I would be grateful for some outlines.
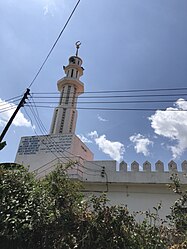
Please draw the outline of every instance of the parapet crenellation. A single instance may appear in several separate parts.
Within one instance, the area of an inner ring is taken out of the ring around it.
[[[159,160],[155,163],[155,169],[153,169],[151,164],[149,161],[145,161],[142,166],[137,162],[135,161],[134,160],[131,164],[130,170],[128,167],[127,163],[123,161],[119,164],[119,171],[123,171],[126,172],[130,171],[135,172],[139,172],[140,170],[144,172],[180,172],[187,173],[187,160],[184,160],[181,164],[181,170],[178,170],[177,164],[176,162],[172,160],[168,163],[167,168],[165,167],[163,162]]]
[[[109,160],[87,161],[79,156],[78,157],[70,159],[75,162],[68,170],[68,174],[70,178],[79,180],[83,182],[98,183],[106,183],[106,181],[117,184],[160,184],[171,183],[170,177],[174,172],[178,175],[180,179],[182,184],[187,184],[187,160],[184,160],[181,164],[177,166],[177,163],[172,160],[166,165],[161,161],[159,159],[153,166],[149,161],[145,161],[141,166],[137,161],[133,161],[130,165],[123,161],[118,165],[118,169],[116,171],[117,163],[113,160]],[[37,169],[37,176],[40,178],[47,174],[52,170],[59,164],[62,164],[62,160],[55,159],[51,162]]]
[[[176,172],[182,184],[187,184],[187,160],[183,161],[177,168],[177,164],[172,159],[166,166],[162,161],[158,160],[153,166],[149,161],[145,161],[142,166],[136,161],[132,161],[131,165],[127,165],[127,163],[123,161],[120,163],[118,168],[116,171],[116,161],[84,161],[85,168],[82,168],[82,173],[81,177],[83,182],[98,183],[107,182],[115,184],[171,184],[171,175]],[[77,166],[81,168],[81,165]],[[101,171],[104,169],[104,172]]]

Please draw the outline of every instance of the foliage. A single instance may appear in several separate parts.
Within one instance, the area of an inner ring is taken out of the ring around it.
[[[178,241],[176,242],[181,245],[177,248],[187,248],[187,190],[182,189],[180,182],[180,179],[179,179],[177,174],[172,174],[171,179],[173,183],[173,184],[169,186],[173,191],[175,193],[178,195],[179,195],[179,197],[171,208],[171,213],[168,217],[171,223],[175,228],[175,233],[173,236],[174,241]],[[186,242],[184,241],[185,239],[186,241]]]
[[[28,172],[28,170],[22,167],[18,169],[7,169],[1,165],[0,174],[0,248],[8,249],[9,248],[53,248],[53,245],[58,244],[61,239],[60,234],[63,233],[63,240],[71,240],[71,235],[70,231],[74,224],[74,216],[77,212],[74,212],[74,207],[76,208],[80,201],[81,195],[77,190],[77,184],[69,180],[66,176],[64,171],[59,168],[42,180],[40,181],[36,179],[34,174]]]
[[[108,201],[105,194],[98,196],[93,196],[85,200],[80,190],[80,185],[75,181],[69,179],[62,165],[42,179],[37,180],[34,174],[28,172],[28,170],[21,166],[16,168],[12,166],[8,167],[1,164],[0,167],[0,248],[7,249],[61,249],[69,249],[73,248],[82,249],[105,249],[119,249],[123,248],[132,249],[182,249],[187,248],[186,235],[186,229],[187,219],[185,206],[186,204],[186,192],[181,190],[180,185],[177,178],[173,178],[173,188],[176,193],[180,195],[179,199],[171,208],[171,214],[169,217],[171,224],[170,228],[159,221],[158,214],[161,205],[155,208],[155,213],[137,213],[145,216],[142,222],[137,223],[135,214],[130,214],[126,206],[109,206]]]
[[[34,175],[28,173],[28,171],[22,167],[16,169],[13,167],[8,169],[5,166],[1,165],[0,174],[0,202],[1,200],[0,209],[0,234],[1,248],[12,248],[15,246],[21,245],[24,246],[24,243],[27,243],[27,235],[28,237],[34,226],[36,226],[39,218],[41,205],[40,204],[40,199],[37,194],[39,186],[37,184]]]

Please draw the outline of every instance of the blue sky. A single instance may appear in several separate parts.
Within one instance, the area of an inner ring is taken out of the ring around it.
[[[90,1],[82,0],[79,5],[73,17],[39,76],[31,88],[31,93],[42,92],[57,92],[56,82],[64,75],[62,66],[67,65],[69,56],[75,53],[75,41],[80,40],[82,44],[79,55],[83,60],[84,74],[81,80],[85,83],[85,92],[92,91],[145,89],[166,88],[180,88],[187,87],[187,4],[186,0],[101,0]],[[83,140],[87,139],[87,144],[94,153],[96,159],[115,159],[119,161],[124,160],[129,164],[135,160],[142,164],[146,159],[154,164],[158,159],[168,163],[173,157],[179,164],[187,158],[187,112],[180,112],[156,111],[162,108],[187,109],[187,104],[183,95],[186,91],[163,91],[169,97],[147,98],[151,100],[155,99],[173,100],[167,103],[111,104],[107,107],[116,108],[153,108],[155,111],[128,111],[79,110],[76,132]],[[0,2],[0,45],[1,49],[0,54],[1,61],[0,72],[1,77],[0,92],[1,102],[22,94],[29,85],[58,35],[77,1],[73,0],[9,0]],[[15,123],[11,127],[6,136],[7,145],[1,152],[1,162],[14,161],[15,156],[21,136],[41,134],[28,107],[25,107]],[[49,131],[53,110],[38,108],[40,118],[48,131]],[[2,130],[10,114],[9,112],[2,112],[0,116],[0,130]],[[26,110],[32,120],[31,124],[25,110]],[[179,96],[169,96],[177,92]],[[37,126],[34,133],[32,125]],[[109,101],[118,100],[113,98]],[[133,100],[128,98],[122,100]]]

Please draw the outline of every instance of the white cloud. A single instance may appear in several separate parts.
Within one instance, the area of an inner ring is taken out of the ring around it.
[[[44,13],[44,15],[47,15],[49,11],[49,6],[47,5],[43,7]]]
[[[92,138],[93,139],[94,139],[98,138],[98,134],[97,131],[93,131],[89,133],[88,136]]]
[[[92,143],[92,141],[88,139],[88,138],[81,134],[79,135],[77,135],[80,140],[84,143]]]
[[[44,8],[43,6],[44,15],[49,15],[54,16],[54,12],[56,12],[57,8],[55,0],[43,0]]]
[[[149,139],[144,136],[140,134],[136,134],[138,135],[133,135],[129,137],[130,141],[134,143],[135,145],[134,144],[134,149],[135,149],[137,153],[143,153],[144,156],[148,156],[150,154],[149,151],[148,147],[151,145],[153,145],[153,142],[149,140]]]
[[[97,117],[99,121],[104,122],[106,122],[109,121],[105,119],[98,114]]]
[[[87,135],[90,136],[93,140],[94,138],[95,143],[98,145],[100,150],[111,157],[113,159],[119,162],[120,161],[123,159],[123,155],[125,151],[124,145],[122,143],[118,142],[114,142],[106,139],[106,135],[102,134],[104,135],[99,136],[96,130],[92,132]]]
[[[15,104],[6,102],[0,99],[0,113],[1,111],[0,118],[0,126],[5,126],[15,110],[17,106]],[[24,117],[23,113],[20,112],[22,111],[19,111],[14,119],[12,124],[16,126],[32,127],[31,122]]]
[[[187,110],[187,102],[183,99],[178,99],[174,105],[174,108],[172,107],[167,108],[165,111],[157,110],[154,115],[153,115],[148,119],[151,120],[151,126],[156,134],[168,138],[172,141],[176,141],[176,145],[172,146],[168,146],[172,153],[173,158],[175,158],[181,156],[183,152],[187,149],[187,135],[186,137],[187,131],[187,111],[181,111],[183,110]]]

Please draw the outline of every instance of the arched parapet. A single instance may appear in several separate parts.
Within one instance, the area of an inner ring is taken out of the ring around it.
[[[177,165],[172,159],[168,164],[168,170],[171,172],[176,172],[177,170]]]
[[[187,160],[182,163],[182,169],[178,165],[178,172],[177,169],[177,164],[173,161],[168,162],[168,167],[160,160],[155,163],[155,167],[154,168],[150,161],[146,161],[140,165],[136,160],[129,164],[123,161],[118,165],[116,165],[116,161],[85,161],[85,167],[82,168],[83,174],[87,182],[89,181],[93,183],[96,182],[103,182],[106,180],[105,178],[101,178],[100,174],[97,173],[99,168],[105,166],[105,171],[107,176],[107,181],[116,184],[156,184],[160,184],[159,186],[163,184],[171,184],[171,180],[170,177],[172,173],[177,174],[180,179],[181,184],[187,184],[186,179],[184,176],[184,172],[187,172]],[[84,171],[86,171],[85,176]],[[91,169],[91,171],[88,170]]]
[[[162,161],[158,160],[155,164],[155,170],[158,172],[164,172],[164,163]]]
[[[182,169],[183,172],[186,173],[187,173],[187,160],[184,160],[181,165]]]
[[[147,172],[151,172],[151,163],[149,161],[145,161],[143,164],[143,171]]]
[[[134,161],[131,165],[131,171],[135,172],[139,172],[139,166],[138,162]]]
[[[119,164],[119,170],[125,172],[127,172],[127,163],[123,161]]]

